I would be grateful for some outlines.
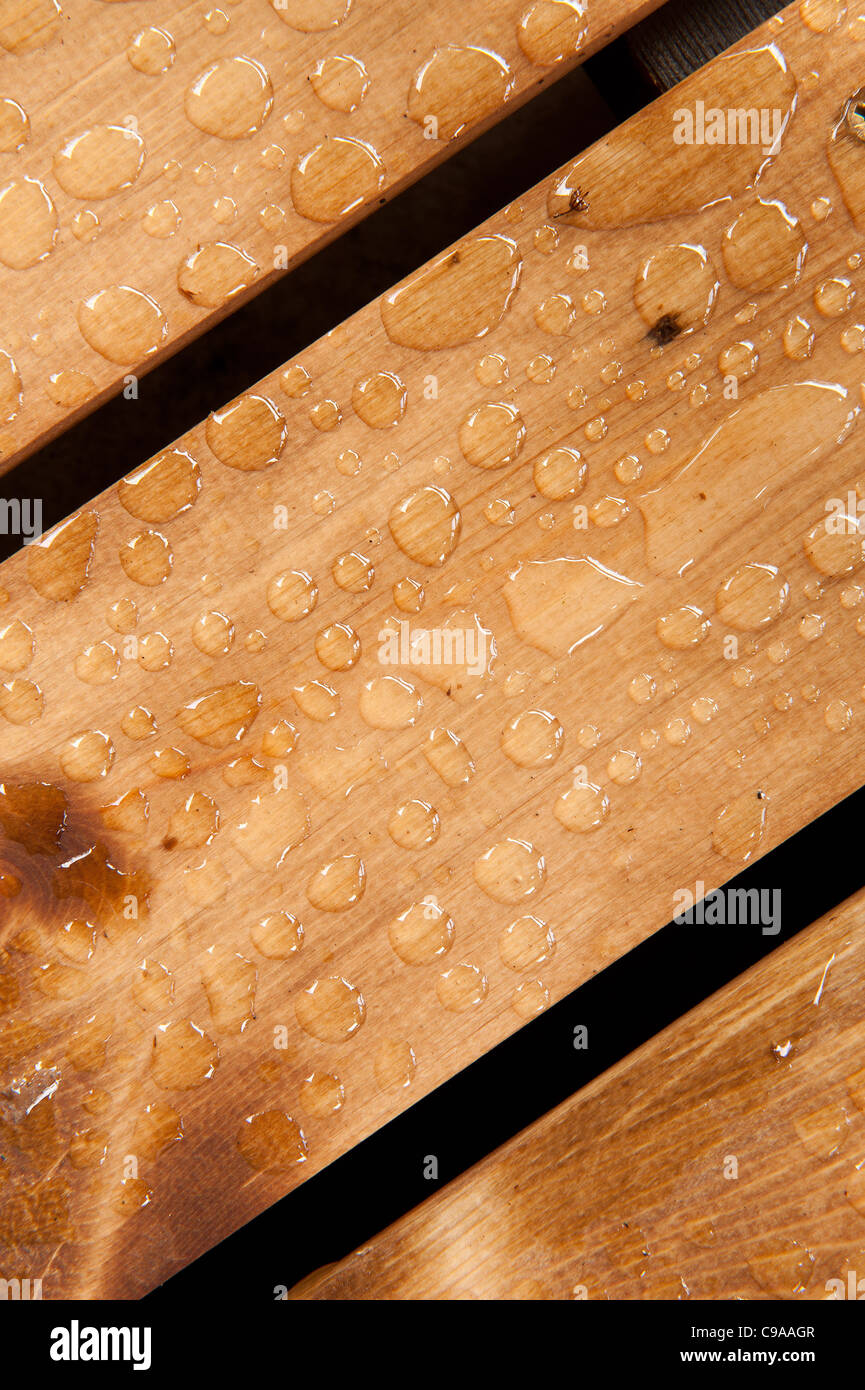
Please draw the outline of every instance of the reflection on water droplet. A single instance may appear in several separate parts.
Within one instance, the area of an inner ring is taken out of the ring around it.
[[[26,143],[30,135],[30,125],[28,116],[18,102],[9,97],[0,97],[0,152],[7,153],[15,152]]]
[[[432,128],[437,138],[448,141],[462,132],[468,124],[477,122],[499,108],[507,99],[513,87],[513,74],[505,61],[487,49],[471,46],[448,45],[437,49],[416,72],[408,92],[407,109],[410,118],[424,127],[431,117],[435,124]]]
[[[288,26],[304,33],[320,32],[337,26],[349,15],[353,0],[269,0],[277,16]]]

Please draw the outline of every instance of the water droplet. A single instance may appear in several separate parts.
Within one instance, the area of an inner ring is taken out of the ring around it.
[[[738,796],[723,807],[716,817],[713,829],[713,847],[718,854],[731,861],[743,863],[748,862],[757,851],[763,838],[766,824],[768,799],[764,793],[751,791]]]
[[[280,960],[289,959],[301,949],[304,939],[304,929],[301,922],[292,914],[282,910],[265,916],[251,928],[251,939],[257,951],[266,958]]]
[[[778,153],[795,104],[796,81],[775,44],[722,56],[707,69],[699,70],[645,111],[629,119],[627,156],[610,161],[609,140],[602,140],[576,160],[550,190],[548,209],[550,217],[584,227],[607,228],[650,222],[681,213],[695,212],[752,184],[769,161]],[[706,159],[702,141],[678,142],[674,161],[670,159],[671,140],[682,127],[673,114],[681,109],[693,114],[698,99],[706,109],[721,109],[733,123],[732,142],[724,128],[725,145],[720,184],[718,160]],[[739,139],[738,115],[748,108],[754,91],[759,91],[763,111],[781,113],[780,127],[770,130],[766,144]],[[589,190],[588,198],[578,196],[581,190]]]
[[[488,990],[488,981],[482,970],[475,965],[463,962],[453,967],[440,976],[435,990],[442,1005],[451,1012],[463,1012],[478,1007],[486,997]]]
[[[178,289],[193,303],[203,308],[216,308],[251,286],[260,271],[252,257],[239,247],[223,242],[213,242],[199,246],[182,261],[177,274]]]
[[[498,944],[500,957],[505,965],[512,970],[522,972],[536,967],[551,958],[555,950],[555,938],[552,929],[543,921],[535,916],[525,915],[514,920],[501,933]]]
[[[775,566],[751,563],[739,567],[724,583],[715,595],[716,609],[722,622],[738,631],[753,631],[775,620],[785,608],[789,595],[789,584]]]
[[[242,471],[258,471],[272,466],[279,458],[285,444],[287,429],[285,419],[272,402],[263,396],[249,394],[242,396],[209,416],[205,428],[205,436],[211,452],[226,466]]]
[[[273,103],[273,89],[270,77],[261,63],[244,55],[220,59],[202,72],[184,94],[184,107],[188,119],[201,131],[225,140],[244,139],[260,130],[271,111]]]
[[[315,222],[332,222],[349,214],[381,189],[385,178],[385,167],[375,149],[368,143],[352,137],[327,137],[297,160],[291,172],[291,194],[297,213]]]
[[[410,727],[415,723],[423,706],[422,698],[414,686],[401,678],[390,676],[374,677],[363,684],[359,700],[359,710],[362,718],[373,729],[392,730]]]
[[[36,264],[49,255],[55,244],[58,232],[57,214],[52,200],[43,184],[35,179],[25,177],[11,181],[0,190],[0,263],[12,269],[19,270]]]
[[[118,285],[97,292],[78,304],[77,319],[81,333],[90,346],[109,361],[122,365],[133,364],[155,352],[167,336],[168,327],[165,315],[155,300],[145,293],[127,285]]]
[[[414,798],[402,803],[396,808],[389,819],[387,829],[392,840],[400,847],[409,850],[416,850],[432,843],[438,838],[440,827],[439,813],[428,803]]]
[[[269,0],[277,16],[287,25],[303,33],[320,32],[338,26],[349,14],[353,0]]]
[[[138,519],[148,522],[167,522],[190,507],[196,501],[200,487],[200,470],[196,461],[183,449],[171,449],[157,456],[118,483],[118,498],[127,512]]]
[[[589,24],[585,0],[536,0],[524,13],[517,28],[517,38],[521,49],[533,64],[548,66],[572,57],[580,50],[587,36]]]
[[[522,262],[515,241],[499,235],[469,238],[411,276],[385,295],[380,302],[382,322],[389,338],[399,345],[425,351],[452,347],[485,335],[501,322],[519,282]]]
[[[370,83],[367,70],[361,60],[349,55],[331,55],[318,61],[310,77],[310,82],[317,97],[328,108],[346,113],[356,110],[366,96]]]
[[[304,571],[289,570],[275,577],[268,583],[267,598],[268,607],[275,616],[283,621],[290,622],[297,621],[311,613],[317,603],[318,595],[318,588],[311,576]]]
[[[815,460],[847,434],[857,415],[844,387],[818,382],[802,382],[775,387],[754,396],[726,417],[672,477],[636,500],[646,523],[646,551],[648,564],[656,573],[670,577],[682,573],[728,536],[740,530],[749,509],[758,510],[768,505],[772,488],[813,466]],[[773,450],[761,456],[760,467],[755,468],[748,442],[765,433],[773,438]]]
[[[681,334],[689,333],[707,323],[715,304],[720,287],[716,273],[703,246],[680,244],[667,246],[652,254],[641,267],[634,288],[634,302],[638,313],[651,330],[650,335],[658,345],[663,346]]]
[[[554,815],[567,830],[584,833],[596,830],[603,824],[609,813],[609,799],[601,787],[591,783],[575,782],[573,786],[560,796],[554,806]]]
[[[98,524],[97,513],[89,511],[77,513],[44,535],[28,548],[27,576],[31,585],[42,597],[56,602],[71,600],[83,589],[87,581]]]
[[[355,412],[364,423],[375,429],[386,429],[397,425],[405,413],[407,392],[404,383],[394,373],[381,371],[356,382],[352,394],[352,405]]]
[[[552,763],[558,756],[561,750],[564,734],[561,724],[555,716],[543,710],[529,710],[514,717],[504,728],[501,739],[502,752],[517,766],[525,768],[536,768]]]
[[[125,52],[131,66],[136,70],[147,75],[155,76],[166,72],[173,63],[176,56],[176,50],[173,38],[167,31],[154,25],[139,31]]]
[[[450,787],[456,787],[467,784],[475,773],[475,764],[464,742],[450,729],[438,728],[431,731],[429,740],[424,750],[427,761],[442,780]]]
[[[733,284],[739,288],[755,292],[791,287],[799,278],[807,249],[805,238],[798,220],[779,202],[758,199],[743,211],[726,231],[722,240],[722,250],[726,273]]]
[[[366,1006],[362,993],[342,977],[327,977],[315,980],[309,987],[295,995],[295,1012],[298,1024],[307,1033],[320,1041],[332,1043],[342,1042],[353,1036],[361,1026],[366,1016]]]
[[[425,486],[395,505],[389,516],[389,529],[396,544],[408,558],[426,566],[441,566],[457,546],[461,528],[461,516],[455,500],[447,491],[439,487]]]
[[[0,97],[0,152],[5,153],[15,152],[27,142],[30,136],[30,125],[28,116],[19,103],[9,97]]]
[[[512,624],[522,640],[552,656],[565,656],[603,630],[639,596],[640,584],[608,568],[590,556],[522,562],[508,575],[505,596]]]
[[[435,129],[439,139],[449,141],[462,132],[468,124],[477,122],[499,108],[507,99],[513,87],[513,74],[505,61],[487,49],[474,46],[447,45],[436,50],[417,71],[409,89],[407,107],[409,118],[423,126],[431,117],[436,121]]]
[[[522,449],[526,433],[526,427],[517,409],[508,404],[483,404],[470,412],[463,421],[459,430],[459,441],[461,450],[467,461],[475,467],[483,469],[496,469],[504,467],[516,460]]]
[[[335,1113],[342,1107],[345,1097],[345,1089],[338,1075],[325,1072],[313,1072],[310,1076],[306,1077],[300,1085],[299,1104],[306,1114],[316,1118],[325,1118]]]
[[[283,1111],[271,1110],[247,1116],[240,1127],[236,1139],[238,1149],[250,1166],[260,1171],[278,1172],[305,1161],[309,1152],[308,1145],[302,1130],[294,1119]]]
[[[530,842],[509,838],[494,845],[474,862],[473,871],[476,882],[483,892],[496,901],[504,903],[514,903],[537,892],[542,887],[546,874],[545,858]]]
[[[138,177],[144,162],[145,150],[143,139],[137,131],[127,126],[98,125],[69,140],[53,158],[53,171],[59,185],[70,196],[81,200],[106,199],[131,186]]]
[[[157,1084],[167,1090],[189,1090],[211,1078],[219,1061],[219,1050],[214,1041],[190,1020],[173,1020],[156,1028],[151,1059],[151,1073]]]

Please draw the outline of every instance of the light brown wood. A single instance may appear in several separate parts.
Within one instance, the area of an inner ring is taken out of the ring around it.
[[[8,900],[1,995],[14,1029],[29,1017],[39,1035],[5,1034],[6,1076],[30,1075],[37,1059],[60,1070],[47,1168],[23,1168],[11,1193],[51,1171],[64,1219],[40,1226],[30,1273],[50,1273],[45,1293],[135,1293],[164,1278],[672,918],[678,888],[721,883],[863,782],[861,538],[825,532],[826,501],[862,499],[858,304],[861,245],[825,156],[850,83],[848,30],[816,34],[793,9],[742,46],[747,60],[723,58],[502,214],[380,303],[374,303],[54,534],[4,564],[2,738]],[[668,190],[657,203],[647,176],[646,226],[585,228],[633,205],[631,151],[665,150],[675,111],[707,97],[736,108],[754,100],[755,74],[768,107],[799,106],[760,182],[762,232],[751,239],[753,148],[670,144]],[[424,670],[382,640],[398,621],[440,640]],[[185,1135],[155,1158],[143,1107],[160,1103],[181,1117]],[[712,186],[731,200],[665,218],[673,195]],[[489,633],[474,676],[444,643]],[[94,1168],[56,1164],[77,1131]],[[676,252],[640,269],[666,246],[704,245],[706,261]],[[739,289],[736,279],[790,279],[789,289]],[[799,218],[802,242],[772,208],[777,198]],[[303,944],[291,923],[257,925],[282,910],[303,922]],[[687,333],[703,295],[709,320]],[[87,932],[67,920],[99,927],[89,963]]]
[[[0,299],[0,472],[122,387],[130,373],[140,375],[539,90],[654,8],[659,0],[608,0],[602,5],[566,0],[529,0],[372,4],[367,0],[254,0],[212,6],[161,0],[138,4],[48,0],[4,0],[0,13]]]
[[[862,1297],[865,1282],[865,1183],[860,1165],[865,1129],[863,990],[865,894],[858,894],[680,1020],[355,1253],[288,1296],[329,1299],[808,1299]]]

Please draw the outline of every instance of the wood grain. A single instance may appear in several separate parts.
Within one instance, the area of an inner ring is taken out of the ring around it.
[[[862,1068],[865,895],[860,893],[695,1009],[344,1261],[312,1278],[288,1297],[330,1299],[805,1299],[845,1298],[865,1275],[865,1187],[860,1169],[865,1126],[865,1072]]]
[[[6,310],[0,333],[0,471],[52,437],[262,288],[648,12],[659,0],[613,0],[601,5],[438,0],[420,7],[406,0],[380,7],[361,0],[251,0],[215,6],[157,0],[131,5],[89,0],[53,0],[5,0],[0,21],[0,299]],[[418,97],[411,98],[414,78],[439,53]],[[97,328],[81,305],[101,293]],[[438,118],[437,128],[422,123],[426,113]]]
[[[856,511],[863,494],[859,451],[861,243],[825,155],[850,83],[847,27],[816,35],[795,9],[679,88],[380,302],[374,303],[53,534],[4,563],[2,722],[6,883],[3,974],[5,1083],[58,1070],[49,1147],[7,1166],[5,1235],[31,1274],[46,1274],[45,1295],[140,1292],[180,1267],[668,921],[682,887],[716,886],[861,784],[863,773],[861,538],[825,532],[827,499]],[[799,101],[758,187],[765,206],[783,201],[800,230],[759,209],[772,235],[741,236],[756,156],[751,146],[674,145],[673,113],[699,99],[739,108],[753,99],[755,69],[768,105]],[[424,669],[388,646],[396,622],[439,646]],[[475,675],[444,644],[487,633]],[[640,269],[667,245],[705,247],[705,261],[663,254],[661,279]],[[719,197],[703,211],[670,212],[674,186],[686,199],[709,185]],[[179,1116],[184,1136],[155,1156],[152,1132],[175,1124],[157,1104]],[[55,1200],[59,1214],[28,1225],[25,1202]],[[660,195],[646,151],[671,149]],[[634,150],[646,166],[643,210],[634,202]],[[692,317],[708,276],[711,302],[704,325]],[[775,288],[737,288],[745,269]],[[78,1169],[63,1158],[75,1133]],[[617,207],[633,226],[605,223]]]

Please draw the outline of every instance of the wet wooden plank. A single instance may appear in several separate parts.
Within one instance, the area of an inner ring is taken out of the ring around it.
[[[167,1276],[671,919],[683,886],[717,886],[863,782],[861,535],[826,522],[861,505],[861,240],[825,153],[850,84],[848,27],[818,35],[794,9],[467,238],[436,264],[366,309],[45,540],[3,564],[2,736],[7,892],[3,929],[4,1087],[56,1067],[55,1135],[7,1168],[5,1229],[47,1280],[45,1292],[137,1293]],[[765,157],[748,145],[674,144],[675,112],[700,101],[742,109],[756,90],[779,119],[798,101],[755,192],[746,186]],[[854,213],[863,145],[843,132],[832,152]],[[60,1210],[28,1247],[25,1195],[43,1182]],[[644,152],[670,147],[660,194]],[[644,206],[633,201],[634,150],[646,166]]]
[[[601,6],[570,0],[498,4],[437,0],[421,7],[404,0],[381,7],[359,0],[255,0],[211,6],[158,0],[132,5],[60,0],[6,0],[0,20],[0,304],[0,470],[56,434],[227,313],[651,10],[659,0],[614,0]]]
[[[859,894],[708,1000],[355,1253],[301,1285],[289,1297],[331,1299],[635,1299],[787,1300],[861,1297],[865,1249],[865,1186],[860,1164],[865,1125],[865,1072],[862,1068],[865,895]]]

